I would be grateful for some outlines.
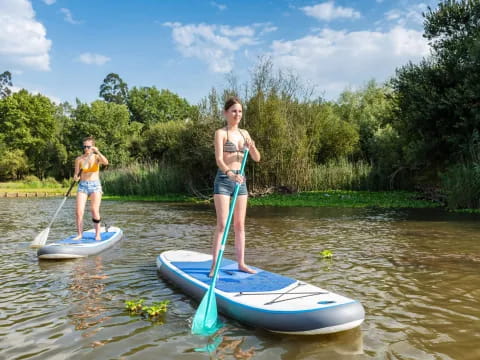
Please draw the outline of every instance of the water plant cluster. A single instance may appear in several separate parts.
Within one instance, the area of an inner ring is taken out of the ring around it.
[[[160,318],[160,316],[166,313],[168,309],[169,300],[165,300],[158,302],[153,302],[151,306],[144,305],[146,299],[138,299],[134,300],[125,300],[125,309],[132,315],[136,314],[155,322],[159,322],[163,323]]]

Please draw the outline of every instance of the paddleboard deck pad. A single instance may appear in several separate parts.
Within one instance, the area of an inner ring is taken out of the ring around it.
[[[106,230],[103,226],[101,229],[101,240],[95,240],[95,230],[93,229],[84,232],[81,240],[73,240],[77,235],[72,235],[62,240],[48,244],[38,249],[37,254],[38,258],[43,259],[66,259],[79,258],[97,254],[111,247],[121,239],[123,235],[122,229],[110,225]]]
[[[223,259],[219,271],[215,291],[218,310],[225,315],[248,325],[280,333],[308,335],[333,333],[348,330],[359,326],[364,320],[365,315],[363,306],[357,301],[301,281],[253,267],[258,273],[252,274],[239,271],[237,262],[227,259]],[[157,268],[161,275],[191,296],[200,301],[210,286],[212,279],[208,277],[212,261],[212,255],[184,250],[162,252],[157,258]]]

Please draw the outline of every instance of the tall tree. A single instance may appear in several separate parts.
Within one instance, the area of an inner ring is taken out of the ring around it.
[[[398,106],[392,124],[404,141],[404,147],[406,154],[406,163],[410,168],[443,170],[449,163],[458,161],[460,155],[476,129],[480,128],[480,26],[480,0],[444,0],[439,3],[437,9],[429,9],[425,14],[425,35],[433,50],[431,58],[423,60],[420,64],[409,64],[399,69],[392,83],[397,93]]]
[[[9,150],[17,149],[23,151],[28,161],[29,168],[41,179],[50,174],[53,169],[57,164],[52,159],[53,154],[52,149],[56,148],[58,144],[55,117],[54,119],[55,106],[47,97],[40,95],[33,95],[24,90],[20,91],[0,100],[0,132],[3,136],[3,142]]]
[[[107,102],[119,104],[127,104],[128,98],[128,87],[126,83],[122,80],[118,74],[113,73],[109,73],[104,80],[100,87],[99,96],[103,98]]]
[[[1,74],[0,75],[0,98],[4,98],[10,95],[11,91],[9,87],[13,86],[11,78],[11,73],[8,71],[6,71]]]
[[[195,115],[196,107],[190,105],[185,99],[170,91],[164,89],[160,91],[154,87],[133,87],[129,93],[129,109],[132,115],[132,120],[144,124],[147,128],[154,124],[161,122],[175,121],[191,119]]]

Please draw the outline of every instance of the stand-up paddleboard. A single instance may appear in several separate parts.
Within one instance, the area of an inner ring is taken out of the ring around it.
[[[231,260],[223,259],[219,272],[215,290],[218,309],[223,314],[245,324],[275,332],[291,334],[309,335],[333,333],[348,330],[359,326],[364,320],[365,315],[363,306],[359,302],[313,285],[254,267],[256,274],[251,274],[239,271],[237,263]],[[162,252],[157,258],[157,267],[162,276],[179,287],[186,293],[199,300],[201,299],[209,287],[211,280],[208,276],[211,267],[212,259],[211,255],[190,251],[178,250]]]
[[[37,252],[37,256],[41,259],[66,259],[79,258],[97,254],[111,247],[118,242],[122,238],[123,232],[119,227],[109,226],[106,230],[103,226],[101,229],[101,240],[95,240],[95,230],[93,229],[83,232],[83,237],[79,240],[73,240],[77,235],[72,235],[62,240],[42,246]]]

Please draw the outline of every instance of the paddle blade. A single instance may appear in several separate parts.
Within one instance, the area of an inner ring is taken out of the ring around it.
[[[210,287],[200,304],[194,317],[192,324],[192,334],[206,336],[214,334],[222,325],[218,320],[216,299],[215,294],[211,287]]]
[[[31,248],[38,248],[44,246],[47,240],[49,234],[50,228],[51,227],[47,227],[47,228],[37,235],[30,245]]]

